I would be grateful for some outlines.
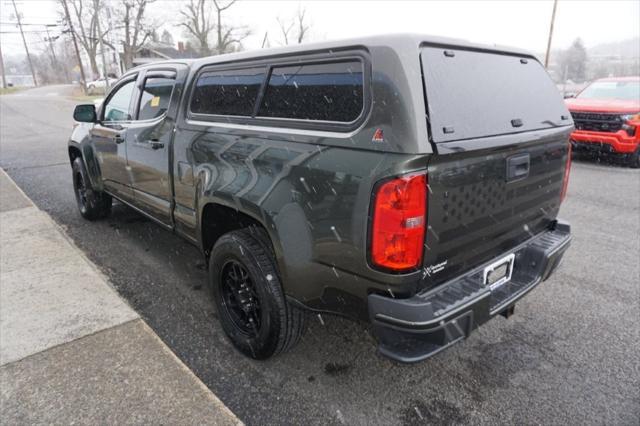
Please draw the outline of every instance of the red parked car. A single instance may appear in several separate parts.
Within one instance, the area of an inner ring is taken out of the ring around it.
[[[572,145],[575,151],[595,151],[623,155],[632,167],[640,168],[640,77],[620,77],[595,80],[574,97],[565,101],[572,115],[575,125],[575,131],[571,134]]]

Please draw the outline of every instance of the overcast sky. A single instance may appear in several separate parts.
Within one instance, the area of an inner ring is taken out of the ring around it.
[[[269,1],[245,0],[239,2],[226,12],[229,21],[251,27],[253,34],[244,44],[246,49],[259,48],[266,31],[272,46],[280,44],[281,38],[276,17],[291,18],[300,6],[305,8],[312,26],[311,41],[345,38],[378,33],[413,32],[461,38],[483,43],[511,45],[539,52],[545,50],[553,2],[551,1],[395,1]],[[565,48],[577,37],[581,37],[588,46],[640,36],[640,0],[579,1],[561,0],[558,7],[552,48]],[[58,7],[56,0],[21,0],[16,2],[26,24],[55,22]],[[178,11],[185,2],[178,0],[158,0],[150,6],[150,16],[171,32],[176,40],[182,38],[183,32],[178,26]],[[17,29],[9,24],[14,14],[11,1],[0,0],[1,38],[3,53],[9,55],[24,52],[19,35],[5,33]],[[28,42],[35,52],[45,47],[38,34],[28,33]],[[43,27],[25,26],[25,30],[41,30]]]

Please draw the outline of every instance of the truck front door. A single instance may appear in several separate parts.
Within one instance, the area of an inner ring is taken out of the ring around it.
[[[127,134],[132,122],[132,102],[133,96],[136,92],[135,87],[137,75],[133,75],[124,79],[111,92],[100,109],[98,121],[91,131],[91,138],[93,146],[100,168],[103,184],[108,191],[117,197],[129,201],[133,201],[133,192],[131,188],[131,179],[127,167]]]

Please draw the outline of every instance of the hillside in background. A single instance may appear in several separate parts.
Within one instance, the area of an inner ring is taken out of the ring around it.
[[[636,58],[640,57],[640,37],[634,38],[622,41],[600,44],[587,49],[588,54],[591,56],[614,56],[628,58]]]
[[[577,38],[572,46],[566,49],[553,49],[551,52],[548,70],[555,82],[559,84],[567,82],[571,85],[575,83],[582,85],[582,83],[605,77],[640,75],[640,37],[630,39],[600,44],[590,47],[585,47]],[[543,59],[545,53],[538,53],[538,58]]]

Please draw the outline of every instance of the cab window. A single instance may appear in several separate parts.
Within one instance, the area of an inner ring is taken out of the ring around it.
[[[140,102],[140,106],[137,118],[139,120],[148,120],[160,117],[166,113],[169,106],[174,86],[174,79],[159,77],[150,77],[145,80],[144,86],[141,95]]]
[[[363,64],[359,61],[354,60],[328,63],[295,65],[279,67],[273,67],[262,102],[258,112],[259,117],[326,121],[347,123],[356,120],[364,108],[363,85]]]
[[[104,108],[104,121],[110,122],[117,121],[126,121],[130,120],[129,109],[133,91],[135,86],[135,79],[126,83],[114,92],[107,101]]]
[[[243,69],[205,72],[198,78],[191,102],[191,112],[198,114],[204,114],[252,117],[255,103],[265,74],[265,68],[249,68]]]

